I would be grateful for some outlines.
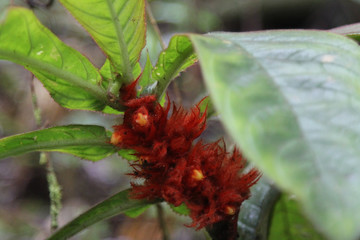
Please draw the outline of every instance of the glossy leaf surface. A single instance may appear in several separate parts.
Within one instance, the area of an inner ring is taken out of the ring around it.
[[[20,134],[0,139],[0,159],[35,151],[54,151],[72,154],[81,158],[96,161],[104,158],[116,152],[116,150],[113,145],[109,144],[110,139],[107,134],[107,133],[104,127],[93,125],[70,125],[66,126],[61,126]]]
[[[61,228],[50,237],[49,236],[48,240],[58,240],[67,239],[72,236],[90,226],[98,222],[128,211],[143,208],[154,202],[143,200],[134,200],[129,198],[129,194],[130,190],[125,190],[118,193],[98,204],[76,218]]]
[[[105,0],[101,1],[95,0],[59,0],[71,13],[90,34],[107,55],[115,69],[123,78],[124,81],[128,83],[134,79],[132,74],[133,68],[139,59],[141,51],[145,44],[146,25],[145,22],[145,0]]]
[[[358,150],[360,146],[360,80],[360,48],[355,42],[345,37],[327,32],[313,31],[266,31],[254,33],[216,33],[206,36],[191,35],[211,97],[228,131],[237,142],[247,158],[254,163],[281,188],[296,195],[311,221],[331,239],[356,240],[360,234],[360,206],[357,201],[360,197],[360,155]]]
[[[182,35],[175,35],[170,41],[168,48],[161,52],[156,65],[153,70],[152,75],[153,79],[158,81],[156,88],[156,93],[159,98],[163,94],[170,82],[172,80],[182,71],[188,67],[194,64],[197,60],[196,56],[193,51],[192,43],[186,36]]]
[[[5,21],[0,24],[0,59],[8,60],[22,65],[34,74],[44,85],[50,93],[54,100],[64,107],[72,109],[97,110],[102,110],[107,103],[105,90],[100,85],[101,77],[96,68],[90,63],[88,59],[75,50],[69,47],[59,40],[56,36],[43,26],[35,16],[31,10],[15,7],[9,10]]]

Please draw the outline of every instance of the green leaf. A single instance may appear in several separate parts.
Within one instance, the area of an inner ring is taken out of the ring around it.
[[[109,59],[106,59],[105,63],[103,65],[100,70],[100,72],[101,76],[107,81],[103,81],[102,84],[105,89],[109,88],[109,84],[113,81],[118,77],[116,73],[111,64]],[[141,67],[139,63],[138,63],[134,66],[132,74],[135,78],[135,79],[139,77],[142,71]]]
[[[110,60],[116,71],[122,76],[124,81],[128,83],[135,79],[132,74],[133,68],[139,59],[141,51],[145,44],[145,35],[146,31],[145,16],[145,0],[109,0],[99,1],[77,0],[59,0],[71,13],[90,34],[103,50]]]
[[[139,216],[147,210],[152,204],[148,204],[137,208],[132,209],[125,212],[123,213],[129,217],[134,218],[135,218]]]
[[[54,151],[67,153],[86,159],[96,161],[104,158],[116,152],[116,150],[113,145],[109,144],[110,139],[104,127],[93,125],[69,125],[67,126],[60,126],[26,133],[7,137],[0,139],[0,159],[35,151]]]
[[[268,31],[253,33],[215,33],[207,36],[191,35],[197,53],[205,80],[215,106],[220,114],[227,130],[240,146],[246,157],[254,163],[281,188],[296,195],[307,214],[314,224],[331,239],[353,240],[360,236],[360,190],[360,157],[359,150],[360,128],[358,122],[360,118],[360,48],[355,42],[345,37],[327,32],[326,31]]]
[[[103,113],[110,114],[114,114],[118,115],[124,113],[121,111],[115,110],[115,109],[109,106],[106,106],[102,111]]]
[[[201,113],[205,112],[206,109],[206,117],[209,118],[215,115],[216,115],[216,111],[212,102],[209,96],[206,96],[205,98],[201,100],[201,102],[199,106],[200,110]]]
[[[131,149],[120,149],[118,152],[119,156],[120,156],[125,159],[130,161],[134,161],[138,160],[138,157],[134,155],[136,152],[135,150]]]
[[[190,210],[189,209],[186,205],[187,204],[183,203],[182,204],[176,207],[174,205],[170,204],[169,205],[172,210],[176,213],[182,215],[188,216],[190,214]]]
[[[103,82],[102,80],[102,85],[104,89],[108,89],[109,85],[109,83],[115,79],[116,78],[115,74],[116,75],[112,68],[111,64],[109,59],[106,59],[104,63],[100,69],[99,71],[101,75],[104,80]]]
[[[309,240],[307,239],[316,240],[325,240],[314,228],[301,212],[299,204],[292,198],[286,195],[282,195],[279,201],[276,203],[270,228],[269,229],[269,237],[266,239],[273,240],[285,239],[298,240]]]
[[[156,86],[156,82],[152,77],[152,71],[153,67],[151,62],[149,54],[147,52],[147,57],[144,69],[140,78],[139,81],[138,85],[140,86],[140,90],[139,91],[140,95],[143,94],[145,95],[153,93],[155,89],[153,88]]]
[[[100,85],[101,77],[96,68],[83,56],[78,52],[62,43],[59,39],[40,23],[31,11],[23,8],[14,7],[9,9],[6,20],[0,26],[0,59],[8,60],[22,65],[34,74],[44,85],[50,93],[54,100],[64,107],[72,109],[97,110],[102,110],[107,102],[105,90]]]
[[[121,104],[119,93],[120,87],[121,89],[121,85],[118,81],[114,80],[119,77],[114,71],[112,66],[109,60],[107,58],[105,62],[99,71],[102,76],[106,81],[103,81],[102,84],[105,89],[109,89],[109,92],[113,94],[112,99],[115,109],[113,107],[107,106],[104,108],[102,112],[109,114],[122,114],[124,109],[126,109]],[[137,79],[140,75],[142,70],[140,65],[138,62],[133,69],[133,74]],[[118,111],[118,110],[122,110],[123,111]]]
[[[240,210],[238,221],[238,225],[239,239],[244,240],[267,240],[268,234],[268,228],[270,220],[275,203],[278,199],[280,195],[279,191],[263,177],[262,177],[256,185],[251,188],[251,197],[247,200],[242,203]],[[287,239],[285,238],[277,238],[280,239]]]
[[[117,215],[122,213],[147,206],[150,204],[155,203],[155,201],[139,200],[129,199],[129,194],[130,190],[125,190],[116,194],[93,207],[61,228],[51,236],[47,240],[58,240],[67,239],[72,236],[90,226],[98,222]]]
[[[194,55],[192,44],[188,37],[184,35],[175,35],[170,41],[168,48],[161,52],[159,56],[158,61],[156,65],[153,70],[152,77],[158,81],[155,92],[159,98],[163,94],[167,87],[170,83],[179,73],[195,63],[197,60],[195,53]]]

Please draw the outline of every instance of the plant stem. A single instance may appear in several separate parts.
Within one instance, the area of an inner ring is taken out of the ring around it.
[[[49,158],[47,153],[41,152],[41,156],[40,158],[42,162],[44,161],[46,162],[47,178],[49,188],[50,204],[50,210],[51,226],[51,230],[54,231],[58,228],[58,217],[61,207],[62,207],[61,202],[62,195],[61,192],[61,187],[58,183],[57,178],[50,159]]]
[[[158,203],[156,204],[158,219],[160,228],[161,228],[163,235],[163,240],[169,240],[169,235],[167,227],[165,221],[164,217],[164,213],[163,208],[160,203]]]
[[[52,232],[58,228],[58,215],[60,211],[61,207],[61,198],[62,198],[60,185],[59,185],[50,159],[48,154],[44,152],[40,152],[40,157],[39,162],[45,166],[47,173],[47,179],[49,191],[50,203],[50,208],[51,228]],[[32,99],[34,117],[36,121],[37,128],[42,128],[45,126],[41,126],[42,120],[40,107],[39,109],[37,98],[34,87],[34,76],[35,75],[31,74],[31,79],[30,88]]]
[[[155,32],[160,43],[160,45],[163,51],[166,47],[166,46],[162,38],[162,36],[159,28],[157,24],[156,20],[153,15],[151,9],[151,8],[148,2],[146,2],[146,11],[148,19]]]
[[[40,127],[41,125],[42,120],[41,117],[41,111],[39,107],[38,106],[37,95],[36,97],[34,86],[34,76],[35,75],[31,74],[31,79],[30,88],[32,100],[33,110],[34,116],[36,123],[37,127]]]

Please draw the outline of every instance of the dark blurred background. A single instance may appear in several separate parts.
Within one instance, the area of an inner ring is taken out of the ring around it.
[[[269,29],[288,29],[292,28],[315,29],[328,29],[352,23],[360,22],[360,1],[350,0],[158,0],[150,2],[152,10],[166,43],[174,33],[185,32],[193,32],[204,33],[212,31],[231,31],[236,32]],[[96,124],[104,126],[109,129],[120,120],[120,117],[85,111],[72,111],[64,109],[54,102],[38,80],[33,80],[32,75],[22,67],[6,61],[0,61],[0,138],[11,135],[57,125],[74,124]],[[49,201],[45,167],[39,163],[39,153],[32,153],[0,161],[0,240],[43,239],[50,233]],[[96,162],[85,161],[65,154],[53,153],[49,154],[62,189],[63,199],[59,222],[62,225],[94,204],[129,186],[129,178],[124,174],[130,171],[127,162],[115,156]],[[17,5],[32,8],[40,20],[67,44],[78,50],[89,58],[95,66],[100,67],[106,59],[104,55],[85,31],[56,0],[0,0],[0,18],[4,16],[5,9],[10,5]],[[161,231],[158,225],[155,208],[151,208],[136,220],[122,215],[97,224],[79,234],[71,239],[115,239],[126,240],[161,239]],[[196,64],[180,76],[169,88],[169,93],[174,101],[189,107],[206,94],[199,69]],[[190,218],[176,216],[168,207],[164,205],[166,219],[170,234],[170,239],[184,240],[191,239],[205,239],[204,232],[183,227],[183,224],[190,223]],[[147,35],[147,48],[154,66],[161,48],[153,29],[149,27]],[[208,139],[215,139],[224,133],[217,119],[213,118],[204,137]],[[37,97],[41,118],[40,127],[35,120],[32,99],[34,93]],[[140,61],[144,65],[144,55]],[[31,93],[31,83],[35,88]]]

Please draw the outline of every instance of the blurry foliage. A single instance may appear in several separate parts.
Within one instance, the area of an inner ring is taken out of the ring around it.
[[[272,223],[269,230],[269,240],[287,239],[296,240],[303,240],[308,239],[317,240],[321,240],[325,239],[315,230],[313,226],[306,217],[302,214],[301,209],[294,196],[288,196],[283,194],[276,204],[273,212],[273,216]],[[283,239],[285,235],[286,239]]]
[[[150,4],[166,43],[174,32],[244,31],[266,29],[295,28],[309,28],[326,29],[360,21],[360,1],[356,0],[215,0],[153,0]],[[15,161],[5,160],[0,163],[0,239],[43,239],[48,233],[50,224],[45,170],[38,165],[39,153],[18,156]],[[91,205],[126,186],[130,180],[123,174],[129,171],[128,163],[114,156],[95,163],[82,161],[70,155],[53,153],[49,156],[54,162],[54,167],[63,190],[63,209],[60,215],[60,224],[63,224]],[[30,83],[31,75],[20,66],[4,61],[0,61],[0,138],[10,135],[36,129],[31,102]],[[0,20],[4,15],[4,9],[10,4],[32,7],[38,18],[65,42],[85,55],[99,68],[105,60],[105,56],[86,32],[56,0],[48,7],[40,5],[50,1],[32,1],[33,5],[29,6],[25,0],[0,0]],[[151,207],[145,215],[137,219],[119,216],[108,221],[96,224],[72,239],[98,239],[114,236],[127,236],[131,239],[159,239],[159,230],[155,223],[155,210]],[[41,111],[44,126],[84,123],[91,124],[99,124],[109,129],[118,121],[118,117],[114,116],[96,114],[88,111],[69,111],[58,106],[39,82],[35,80],[35,90]],[[289,239],[322,239],[319,235],[312,230],[308,222],[299,212],[299,207],[295,201],[284,195],[275,207],[276,216],[270,229],[270,239],[278,239],[277,234],[284,231],[289,231]],[[169,93],[176,102],[181,102],[187,107],[199,100],[194,98],[204,92],[199,69],[194,67],[186,71],[169,87]],[[189,218],[179,218],[166,206],[166,213],[173,239],[204,239],[203,233],[181,227],[185,223],[189,223]],[[161,48],[153,28],[149,26],[147,34],[147,45],[144,49],[141,60],[144,66],[147,50],[154,66]],[[218,126],[210,130],[206,134],[217,136],[223,130],[216,119],[209,121],[209,125]],[[284,229],[284,220],[295,223],[291,229]]]

